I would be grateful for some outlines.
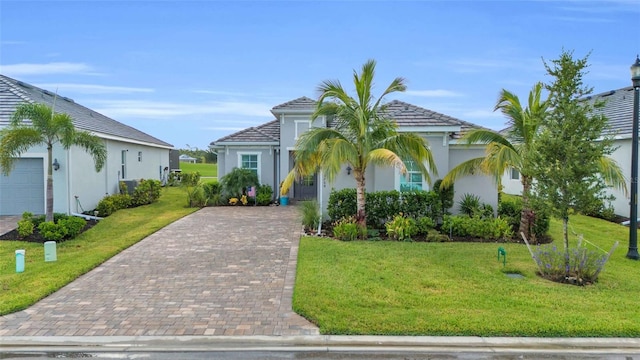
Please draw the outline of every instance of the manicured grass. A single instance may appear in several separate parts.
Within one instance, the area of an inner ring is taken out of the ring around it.
[[[602,272],[598,284],[582,287],[554,283],[535,276],[536,266],[525,246],[517,244],[367,242],[341,242],[324,238],[305,237],[301,240],[293,304],[295,311],[317,324],[322,334],[439,335],[568,337],[590,336],[640,337],[640,308],[638,302],[640,291],[640,262],[626,259],[628,228],[601,220],[582,216],[571,216],[570,226],[592,243],[608,251],[617,240],[620,244]],[[561,222],[552,219],[551,234],[561,247]],[[506,268],[497,260],[497,246],[503,246],[507,252]],[[521,273],[525,279],[511,279],[504,272]]]
[[[202,178],[208,178],[217,177],[217,163],[213,164],[197,163],[197,164],[181,162],[180,165],[182,172],[199,172]]]
[[[159,201],[150,205],[118,211],[112,215],[102,220],[95,226],[75,239],[57,244],[57,262],[44,262],[44,249],[42,244],[12,241],[0,241],[0,315],[22,310],[55,291],[132,245],[149,235],[180,218],[197,210],[196,208],[186,208],[186,194],[181,188],[163,188]],[[26,264],[24,273],[15,273],[14,251],[18,249],[26,249]]]

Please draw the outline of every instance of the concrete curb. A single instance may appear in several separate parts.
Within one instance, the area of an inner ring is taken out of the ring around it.
[[[1,352],[37,351],[106,352],[124,351],[128,352],[191,351],[326,351],[330,352],[345,351],[376,351],[413,352],[464,351],[510,353],[516,352],[539,353],[569,353],[602,354],[614,353],[621,354],[640,354],[640,339],[636,338],[535,338],[513,337],[444,337],[422,336],[411,337],[399,336],[344,336],[323,335],[319,336],[137,336],[8,336],[0,338]]]

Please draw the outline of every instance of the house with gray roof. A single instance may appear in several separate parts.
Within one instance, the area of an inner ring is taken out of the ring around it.
[[[619,89],[605,92],[587,97],[583,101],[604,101],[604,107],[594,110],[595,114],[603,114],[608,120],[608,125],[606,130],[604,131],[603,136],[612,136],[614,140],[613,146],[617,149],[609,156],[618,163],[629,184],[629,177],[631,173],[631,148],[633,117],[633,88],[630,86]],[[615,199],[612,204],[615,214],[626,217],[628,217],[630,212],[629,199],[629,194],[625,194],[621,191],[613,189],[607,189],[608,194],[614,195]],[[510,169],[502,178],[505,193],[509,194],[520,195],[522,192],[522,185],[520,181],[520,174],[516,171]]]
[[[172,145],[134,128],[103,115],[77,103],[71,99],[0,74],[0,128],[7,126],[16,107],[22,103],[41,103],[53,107],[55,112],[71,115],[75,129],[86,131],[103,139],[107,150],[107,157],[104,168],[100,172],[96,172],[92,158],[80,148],[75,147],[65,150],[60,146],[54,146],[53,157],[58,169],[53,172],[54,196],[54,212],[71,214],[94,209],[99,201],[106,195],[117,193],[119,189],[119,181],[139,179],[161,179],[163,168],[169,166],[169,155]],[[47,150],[41,146],[36,146],[23,153],[8,176],[0,175],[0,215],[19,215],[26,211],[36,214],[44,214],[46,178]]]
[[[261,183],[271,185],[275,192],[274,196],[276,201],[280,183],[292,168],[296,142],[299,136],[313,127],[324,127],[331,126],[331,119],[322,116],[312,120],[312,115],[316,108],[318,102],[307,97],[301,97],[276,106],[270,109],[274,119],[264,124],[239,131],[214,141],[210,144],[210,148],[218,153],[218,178],[222,177],[236,167],[250,169],[256,172]],[[394,100],[386,104],[386,116],[397,123],[400,131],[414,132],[423,136],[428,141],[438,172],[430,177],[434,180],[443,177],[451,169],[462,162],[475,157],[481,156],[484,152],[484,146],[469,146],[458,143],[459,135],[465,131],[479,126],[462,120],[401,101]],[[332,189],[355,188],[355,181],[350,173],[349,164],[344,164],[342,173],[331,184],[320,174],[298,180],[290,190],[288,198],[292,200],[317,199],[325,208]],[[409,170],[407,175],[402,175],[397,169],[390,167],[371,166],[367,169],[366,180],[366,191],[393,190],[431,189],[431,185],[427,183],[420,172]],[[482,175],[475,175],[458,180],[455,184],[456,202],[466,193],[478,194],[482,201],[496,207],[497,203],[497,188],[490,177]]]

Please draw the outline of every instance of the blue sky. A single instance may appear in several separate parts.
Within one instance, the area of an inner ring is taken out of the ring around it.
[[[177,148],[195,147],[203,149],[212,141],[236,131],[272,120],[271,107],[301,96],[317,98],[316,88],[322,80],[337,79],[351,92],[351,76],[368,58],[377,60],[376,82],[378,93],[396,76],[406,77],[409,91],[389,96],[493,129],[503,129],[506,119],[492,111],[499,91],[505,88],[518,94],[524,100],[535,81],[549,81],[542,62],[557,58],[563,49],[574,50],[574,57],[581,58],[591,52],[589,72],[584,81],[597,93],[630,86],[629,68],[640,51],[640,0],[576,1],[133,1],[49,1],[1,0],[0,5],[0,73],[48,89],[170,143]]]

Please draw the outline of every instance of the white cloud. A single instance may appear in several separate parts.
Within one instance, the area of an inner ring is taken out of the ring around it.
[[[40,64],[28,63],[5,65],[0,65],[0,72],[8,76],[36,75],[49,74],[76,74],[80,73],[89,74],[95,74],[94,69],[89,65],[82,63],[58,62],[52,62],[50,63]]]
[[[404,93],[411,96],[424,97],[455,97],[464,96],[461,94],[453,91],[440,89],[434,90],[409,90]]]
[[[128,118],[132,117],[153,118],[167,118],[206,115],[252,116],[259,117],[266,117],[270,116],[271,105],[259,103],[241,102],[217,102],[195,103],[174,103],[154,101],[122,100],[103,100],[95,102],[95,110],[111,117],[116,118]]]
[[[150,93],[156,90],[149,88],[121,87],[123,86],[109,86],[90,84],[84,84],[62,83],[58,84],[54,83],[46,83],[44,84],[36,84],[36,86],[46,89],[51,89],[56,88],[61,91],[74,92],[79,92],[85,94],[100,94],[119,93],[123,94],[138,93]]]

